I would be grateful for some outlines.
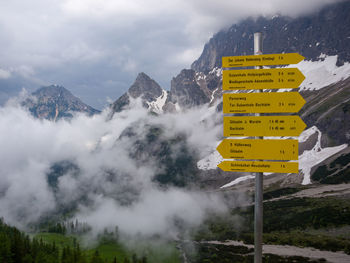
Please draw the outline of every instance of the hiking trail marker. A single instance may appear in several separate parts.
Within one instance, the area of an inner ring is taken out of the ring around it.
[[[262,161],[223,161],[218,165],[223,171],[232,172],[264,172],[271,173],[269,172],[278,173],[298,173],[298,163],[296,162],[282,162]]]
[[[223,110],[224,114],[237,113],[295,113],[299,111],[306,102],[301,95],[297,92],[272,92],[268,93],[223,93]]]
[[[237,70],[223,70],[223,90],[238,90],[261,89],[291,89],[298,88],[305,78],[298,68],[275,68],[271,69],[259,69]]]
[[[256,55],[240,56],[226,57],[222,57],[222,68],[239,67],[259,66],[282,65],[296,64],[302,61],[304,57],[297,53],[284,53],[280,54],[266,54]]]
[[[261,159],[270,160],[298,160],[298,140],[294,140],[288,139],[289,140],[273,139],[266,140],[256,139],[224,139],[217,148],[217,151],[221,154],[223,158],[228,159],[245,159],[247,160],[256,159],[263,160]]]
[[[297,113],[306,102],[298,92],[262,92],[262,90],[297,89],[306,77],[296,68],[262,68],[262,66],[270,66],[296,64],[305,58],[297,53],[275,54],[262,54],[262,33],[254,33],[254,55],[226,57],[222,57],[223,79],[223,91],[236,91],[236,93],[223,93],[223,114],[239,114],[239,116],[224,116],[224,137],[232,137],[239,136],[256,137],[252,139],[225,139],[218,145],[217,150],[225,160],[217,166],[224,171],[235,172],[251,172],[255,174],[254,245],[254,263],[262,263],[263,202],[263,173],[298,173],[298,163],[288,160],[298,160],[298,140],[292,139],[264,139],[264,136],[299,136],[306,126],[299,116],[294,115],[280,116],[280,113]],[[257,69],[247,69],[229,70],[226,68],[239,67],[253,67]],[[261,116],[260,113],[269,113],[268,116]],[[275,112],[278,116],[269,116]]]
[[[234,116],[224,117],[224,137],[245,136],[299,136],[301,132],[305,129],[306,125],[299,116],[293,115],[289,116]]]

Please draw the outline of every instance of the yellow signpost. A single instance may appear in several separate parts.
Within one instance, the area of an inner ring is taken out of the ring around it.
[[[217,166],[224,171],[231,172],[257,172],[280,173],[298,173],[298,163],[296,162],[284,162],[274,161],[276,162],[268,161],[223,161]]]
[[[277,160],[298,160],[298,140],[271,140],[249,139],[224,139],[217,148],[217,151],[221,154],[224,159],[243,159],[250,160],[254,159]]]
[[[223,93],[223,112],[227,114],[234,113],[291,113],[298,112],[305,103],[305,101],[302,97],[298,92],[273,92],[269,93]]]
[[[222,57],[222,68],[239,67],[257,66],[272,65],[278,65],[297,64],[305,58],[297,53],[285,53],[283,54],[270,54],[256,55],[240,56],[226,57]]]
[[[298,160],[298,140],[264,140],[263,136],[298,136],[306,125],[298,116],[260,116],[260,113],[297,113],[306,102],[298,92],[276,92],[264,93],[260,92],[256,93],[223,93],[223,114],[242,114],[255,113],[255,116],[246,116],[224,117],[224,137],[239,136],[256,136],[256,139],[224,139],[216,149],[224,159],[245,159],[245,161],[226,160],[217,165],[224,171],[251,172],[255,173],[254,235],[254,263],[262,263],[263,201],[263,172],[284,173],[298,173],[298,162],[277,162],[260,160],[278,160],[282,161],[293,160]],[[223,90],[251,90],[274,89],[293,89],[298,87],[306,77],[296,68],[284,68],[262,69],[263,66],[297,64],[305,58],[298,53],[276,54],[262,54],[262,33],[257,31],[254,35],[254,55],[222,57],[222,68],[241,67],[258,67],[258,69],[240,70],[223,70]]]
[[[223,70],[223,90],[235,90],[258,89],[280,89],[284,88],[287,89],[291,89],[298,88],[305,78],[305,77],[298,68],[275,68],[271,69],[260,69],[238,70]]]
[[[224,117],[224,137],[241,136],[299,136],[301,132],[305,129],[306,125],[299,116],[294,115],[292,116],[244,116]]]

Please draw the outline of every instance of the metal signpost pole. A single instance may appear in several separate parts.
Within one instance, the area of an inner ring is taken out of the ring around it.
[[[254,263],[262,263],[262,243],[263,221],[263,172],[259,172],[255,174],[255,195],[254,230],[254,252],[255,250],[254,259]],[[254,33],[254,55],[262,55],[262,33]],[[255,139],[263,139],[263,137],[255,137]],[[261,69],[263,67],[258,65],[257,69]],[[260,116],[259,112],[254,116]],[[261,92],[261,90],[258,91]]]
[[[224,137],[245,136],[254,136],[254,139],[224,139],[216,149],[224,159],[234,159],[234,161],[225,160],[218,165],[223,171],[242,171],[255,173],[255,202],[254,225],[255,263],[262,263],[263,205],[263,172],[284,173],[298,173],[298,162],[271,162],[271,160],[283,161],[292,160],[298,160],[298,140],[263,140],[265,136],[285,136],[292,131],[299,135],[306,125],[301,120],[292,116],[260,116],[260,113],[289,113],[298,112],[306,102],[298,92],[282,92],[264,93],[261,89],[297,88],[306,77],[296,68],[270,69],[261,69],[265,66],[297,64],[305,58],[298,53],[262,54],[262,33],[254,33],[254,55],[222,57],[222,68],[249,67],[255,66],[255,69],[223,70],[223,90],[260,90],[256,93],[223,93],[223,114],[246,114],[255,113],[255,116],[224,116]],[[259,127],[252,127],[253,122]],[[242,99],[246,103],[239,103]],[[252,120],[250,124],[248,117]],[[235,160],[241,159],[246,161]]]

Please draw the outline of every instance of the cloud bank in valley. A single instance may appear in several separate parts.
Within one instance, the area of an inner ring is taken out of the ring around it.
[[[139,72],[145,72],[160,83],[163,88],[169,88],[171,78],[184,68],[188,68],[193,61],[199,57],[204,45],[215,32],[249,16],[265,15],[269,16],[277,13],[294,17],[316,11],[327,4],[337,2],[333,0],[284,0],[217,1],[205,0],[176,0],[172,1],[150,0],[145,1],[139,0],[120,1],[112,0],[78,0],[50,1],[36,0],[30,1],[14,0],[2,3],[0,10],[0,38],[2,45],[0,52],[0,104],[23,87],[33,90],[42,85],[57,84],[65,86],[84,101],[93,106],[101,109],[106,103],[106,97],[115,99],[127,90]]]
[[[30,223],[37,222],[43,217],[75,204],[73,219],[77,218],[91,225],[96,233],[106,228],[113,229],[117,225],[123,234],[134,235],[140,234],[148,236],[156,234],[172,237],[176,234],[175,221],[180,220],[184,226],[197,226],[205,217],[209,211],[222,213],[227,211],[228,206],[220,195],[170,186],[162,187],[153,181],[154,175],[162,169],[157,159],[146,154],[141,163],[130,156],[130,152],[135,146],[136,140],[143,140],[150,126],[161,126],[164,131],[161,136],[166,140],[175,137],[178,133],[185,134],[188,146],[196,148],[202,157],[213,150],[220,132],[220,127],[213,125],[221,116],[213,109],[199,108],[179,114],[166,114],[155,117],[142,108],[139,101],[130,109],[114,115],[112,120],[106,121],[108,112],[91,117],[77,115],[70,121],[61,120],[55,123],[45,120],[35,119],[13,101],[4,107],[0,107],[0,131],[2,135],[0,139],[0,156],[2,163],[0,170],[0,211],[5,220],[24,228]],[[59,176],[48,178],[54,164],[60,164],[67,167]],[[133,137],[123,135],[127,127],[133,127]]]

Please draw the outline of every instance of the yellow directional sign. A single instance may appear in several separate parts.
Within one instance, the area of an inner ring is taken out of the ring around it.
[[[299,116],[292,115],[294,116],[244,116],[224,117],[224,137],[241,136],[299,136],[301,132],[305,129],[306,125]]]
[[[224,139],[217,148],[217,151],[221,154],[224,159],[244,159],[251,160],[255,159],[268,160],[298,160],[298,140],[272,140],[250,139]]]
[[[260,69],[238,70],[223,70],[223,90],[252,89],[267,89],[298,88],[305,78],[305,76],[301,73],[299,69],[295,68],[275,68],[271,69]]]
[[[297,53],[285,53],[283,54],[270,54],[256,55],[240,56],[222,57],[222,68],[237,67],[260,66],[269,65],[278,65],[297,64],[305,58]]]
[[[302,97],[298,92],[273,92],[269,93],[223,93],[223,113],[229,114],[232,113],[287,113],[298,112],[305,103],[305,101]]]
[[[275,162],[269,161],[271,162],[265,161],[223,161],[217,166],[220,168],[224,171],[233,172],[257,172],[280,173],[298,173],[298,163],[296,162]]]

